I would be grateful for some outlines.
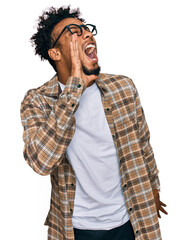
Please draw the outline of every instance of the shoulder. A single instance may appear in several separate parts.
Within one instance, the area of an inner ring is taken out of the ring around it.
[[[124,75],[113,74],[101,73],[100,76],[103,81],[108,85],[113,87],[114,88],[123,88],[127,89],[127,88],[133,91],[136,91],[136,87],[132,79]]]
[[[56,87],[57,89],[58,83],[56,82],[58,82],[56,78],[56,74],[53,78],[44,83],[40,86],[36,88],[29,89],[25,94],[24,96],[21,104],[28,102],[36,102],[34,103],[38,102],[39,98],[42,96],[46,95],[46,96],[52,92],[53,92]]]

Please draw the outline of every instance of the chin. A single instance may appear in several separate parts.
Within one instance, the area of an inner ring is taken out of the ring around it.
[[[97,67],[92,69],[90,68],[88,68],[83,65],[82,68],[85,75],[94,75],[98,76],[100,72],[101,69],[100,66],[97,65]]]

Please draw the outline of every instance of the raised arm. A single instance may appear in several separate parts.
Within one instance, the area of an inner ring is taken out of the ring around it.
[[[75,121],[74,114],[77,108],[82,94],[85,88],[83,80],[79,78],[74,77],[70,77],[67,82],[63,92],[60,94],[59,98],[55,103],[49,115],[47,116],[43,105],[39,99],[38,93],[32,90],[28,92],[21,104],[21,117],[22,123],[24,130],[23,134],[24,146],[24,157],[27,163],[32,167],[34,171],[41,175],[48,175],[60,164],[65,153],[66,149],[69,144],[71,140],[71,135],[74,134],[75,129],[72,127]]]

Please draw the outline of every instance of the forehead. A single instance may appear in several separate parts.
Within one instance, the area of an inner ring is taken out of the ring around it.
[[[79,20],[75,18],[67,18],[62,20],[57,24],[56,23],[56,27],[55,25],[53,32],[55,33],[59,33],[58,32],[62,31],[63,28],[67,25],[71,24],[75,24],[80,25],[84,23]]]

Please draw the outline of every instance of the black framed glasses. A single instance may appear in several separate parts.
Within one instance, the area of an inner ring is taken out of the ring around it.
[[[68,24],[70,25],[66,25],[61,32],[55,41],[52,46],[52,48],[54,48],[57,42],[65,30],[68,29],[68,31],[72,34],[76,33],[78,35],[76,36],[81,36],[83,32],[83,31],[82,27],[83,28],[87,31],[92,33],[94,37],[97,33],[97,30],[95,25],[90,24],[82,25],[72,24]]]

